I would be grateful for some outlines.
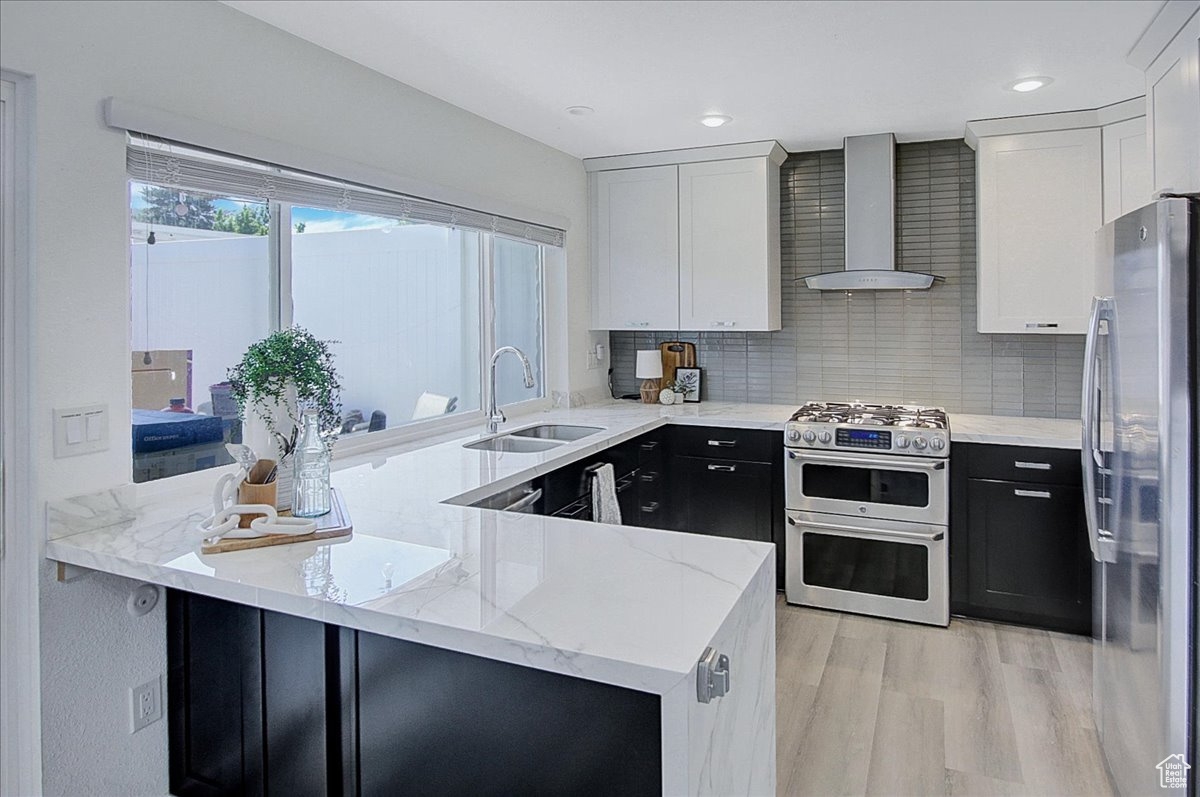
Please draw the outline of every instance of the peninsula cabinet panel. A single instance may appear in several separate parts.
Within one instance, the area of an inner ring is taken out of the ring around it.
[[[336,629],[317,622],[185,592],[171,591],[168,597],[168,661],[169,781],[172,795],[279,795],[340,793],[329,776],[340,777],[341,743],[340,699],[327,700],[328,679],[339,670],[326,668],[330,654],[336,650]]]
[[[659,794],[662,786],[661,700],[655,695],[377,635],[179,591],[168,592],[168,660],[169,782],[172,795],[251,795],[544,794]]]
[[[780,329],[780,286],[779,169],[766,158],[746,158],[722,161],[683,164],[679,166],[680,328],[688,330],[731,330],[764,331]]]
[[[1103,223],[1101,135],[1099,127],[980,138],[978,148],[978,332],[989,333],[1085,334],[1097,281],[1095,232]]]
[[[636,329],[659,330],[679,328],[679,275],[678,166],[670,165],[599,172],[591,176],[593,225],[591,230],[594,298],[593,309],[594,327],[598,329]]]
[[[662,785],[660,698],[653,695],[372,634],[358,632],[358,691],[359,787],[363,797],[409,794],[535,795],[588,794],[658,795]]]
[[[219,795],[264,795],[265,791],[262,710],[262,642],[261,611],[252,608],[189,593],[173,591],[168,592],[168,645],[167,710],[169,741],[169,785],[172,795],[212,797]]]

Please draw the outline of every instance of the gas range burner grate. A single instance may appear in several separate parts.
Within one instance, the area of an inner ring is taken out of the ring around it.
[[[907,406],[901,405],[828,402],[810,402],[802,406],[793,416],[791,420],[805,422],[934,429],[945,429],[948,425],[946,413],[940,408]]]

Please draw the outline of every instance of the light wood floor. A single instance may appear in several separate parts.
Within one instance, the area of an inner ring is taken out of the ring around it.
[[[783,795],[1083,795],[1103,797],[1112,793],[1098,745],[1091,709],[1091,647],[1087,638],[977,621],[955,620],[945,629],[789,606],[780,595],[777,606],[777,712],[778,794]]]

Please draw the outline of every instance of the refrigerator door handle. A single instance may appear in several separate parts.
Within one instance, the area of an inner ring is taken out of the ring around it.
[[[1115,562],[1115,542],[1109,532],[1101,528],[1099,514],[1100,499],[1096,489],[1096,470],[1104,467],[1103,455],[1098,447],[1097,428],[1099,422],[1098,349],[1101,321],[1112,322],[1112,299],[1108,297],[1094,297],[1085,346],[1085,357],[1083,378],[1081,459],[1082,463],[1085,511],[1089,542],[1093,558],[1099,562]]]

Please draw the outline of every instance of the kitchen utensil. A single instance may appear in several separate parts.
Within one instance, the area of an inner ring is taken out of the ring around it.
[[[674,341],[661,343],[659,347],[662,356],[663,368],[663,385],[675,380],[675,370],[680,367],[697,367],[696,349],[694,344],[687,342]]]
[[[225,447],[236,462],[248,473],[258,460],[257,455],[249,445],[228,443]]]

